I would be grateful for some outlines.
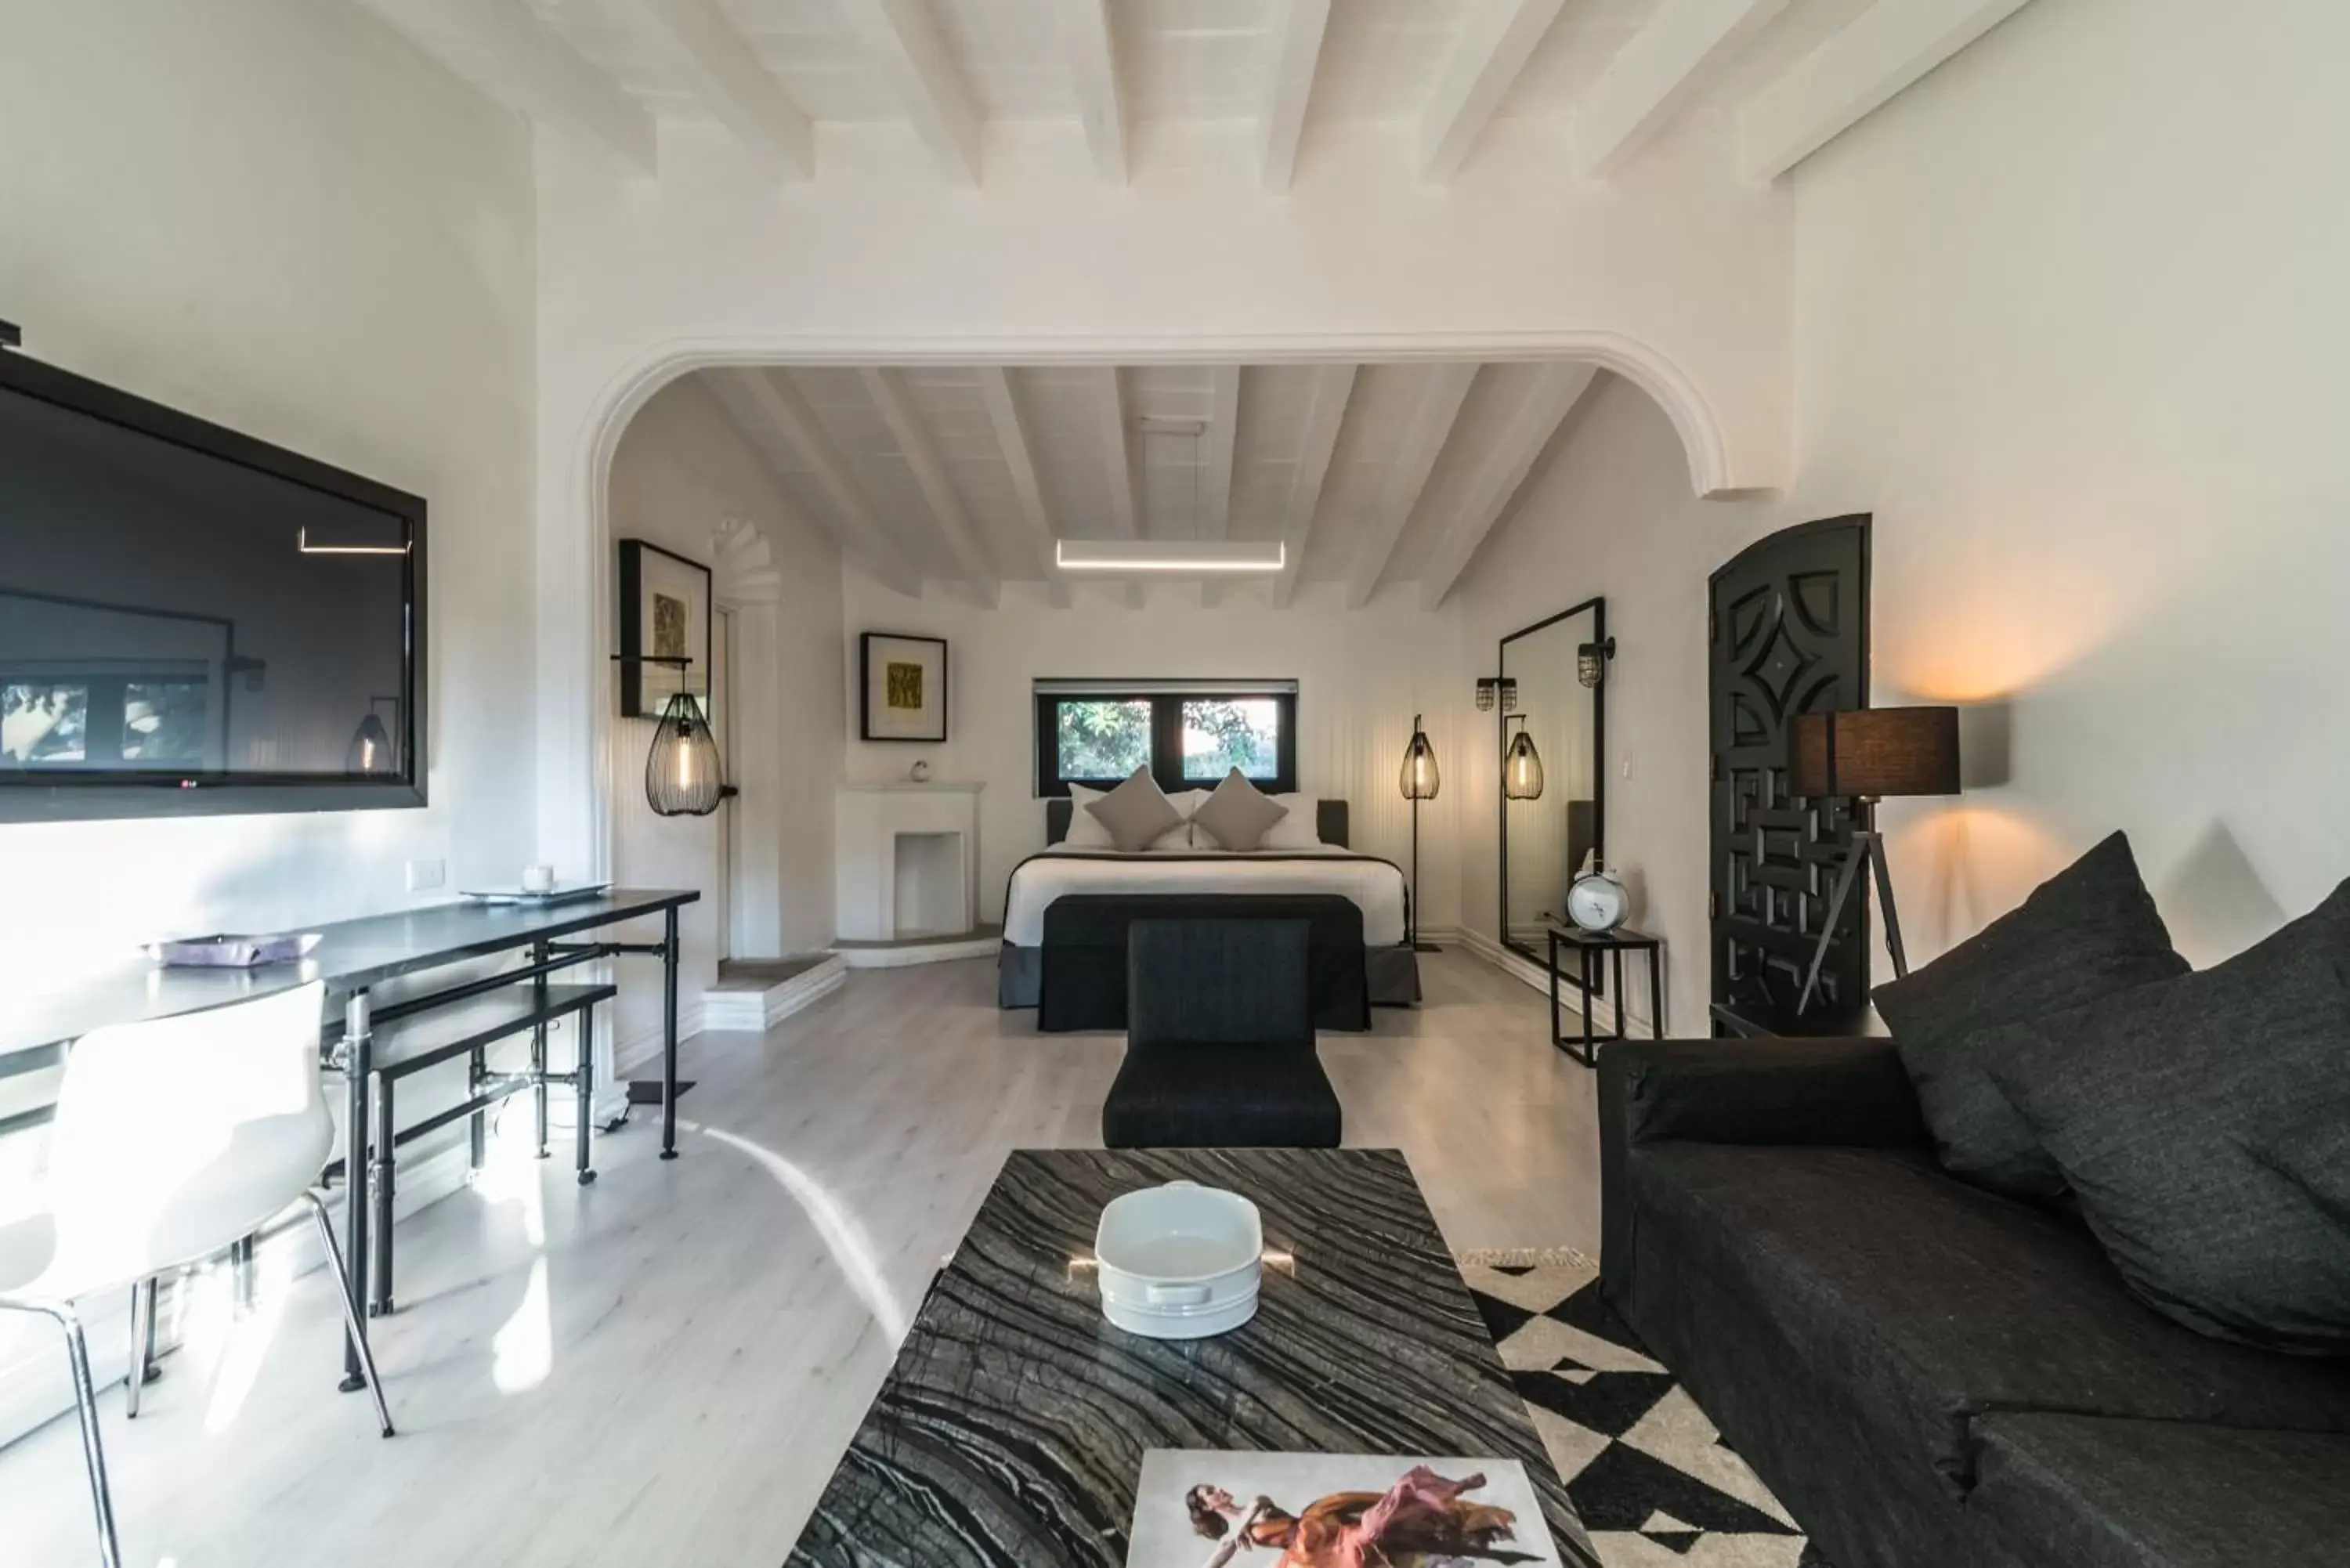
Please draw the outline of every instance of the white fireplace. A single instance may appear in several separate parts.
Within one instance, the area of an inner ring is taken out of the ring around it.
[[[976,925],[978,850],[977,802],[982,784],[907,784],[843,785],[837,799],[837,909],[839,939],[846,942],[904,942],[972,934]]]

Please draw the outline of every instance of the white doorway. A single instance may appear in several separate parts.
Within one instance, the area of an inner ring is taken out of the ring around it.
[[[737,922],[734,896],[735,876],[735,795],[728,771],[729,784],[717,806],[713,910],[715,958],[721,964],[734,957]],[[734,683],[731,678],[735,650],[735,613],[731,607],[715,609],[712,642],[712,680],[708,717],[723,763],[732,756],[734,733]]]

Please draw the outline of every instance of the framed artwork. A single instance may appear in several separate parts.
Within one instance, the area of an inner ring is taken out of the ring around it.
[[[671,696],[681,691],[699,699],[707,694],[712,666],[712,575],[709,568],[643,540],[621,539],[619,548],[619,623],[617,652],[620,655],[620,714],[625,717],[660,717]],[[687,667],[627,661],[650,658],[681,658],[693,661]]]
[[[860,638],[861,693],[860,707],[860,739],[867,741],[943,742],[948,735],[948,643],[942,639],[866,631]]]

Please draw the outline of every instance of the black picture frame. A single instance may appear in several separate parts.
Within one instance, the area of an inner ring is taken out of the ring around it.
[[[918,634],[867,631],[860,634],[858,672],[859,741],[887,743],[938,744],[947,741],[951,716],[951,661],[948,639]],[[936,732],[926,730],[920,733],[877,733],[874,727],[873,680],[876,641],[930,645],[937,647],[939,666]]]
[[[672,691],[694,691],[696,680],[705,683],[699,689],[705,693],[712,665],[712,573],[707,566],[649,541],[627,537],[619,541],[619,618],[617,651],[619,675],[619,712],[622,717],[659,718]],[[681,669],[642,661],[657,652],[646,643],[651,630],[644,625],[643,601],[649,556],[660,557],[676,567],[699,575],[701,595],[698,640],[690,627],[685,654],[691,663]]]

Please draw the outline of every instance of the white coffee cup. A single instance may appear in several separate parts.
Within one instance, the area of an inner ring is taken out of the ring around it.
[[[555,886],[555,874],[552,865],[538,864],[524,867],[521,881],[523,889],[527,892],[543,893],[552,891]]]

